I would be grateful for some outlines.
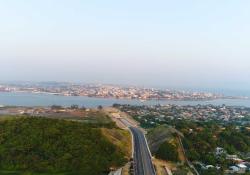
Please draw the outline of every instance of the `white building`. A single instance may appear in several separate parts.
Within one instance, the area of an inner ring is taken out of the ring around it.
[[[231,173],[236,173],[240,170],[239,167],[235,166],[230,166],[229,169]]]
[[[245,173],[247,169],[247,166],[243,164],[237,164],[237,166],[239,169],[238,173]]]
[[[218,146],[215,150],[215,153],[217,156],[225,153],[225,150],[223,148],[219,147]]]

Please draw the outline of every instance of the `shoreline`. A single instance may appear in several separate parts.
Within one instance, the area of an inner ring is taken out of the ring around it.
[[[228,99],[235,100],[250,100],[250,97],[239,97],[227,96],[215,98],[196,98],[198,99],[190,98],[186,99],[182,98],[170,98],[172,99],[166,98],[149,98],[145,99],[137,98],[116,97],[111,97],[113,96],[108,97],[102,96],[98,96],[80,95],[66,95],[61,93],[45,92],[39,92],[21,91],[10,91],[4,92],[6,91],[0,91],[0,93],[19,93],[36,94],[42,94],[58,96],[65,97],[85,97],[92,98],[109,99],[126,100],[137,100],[142,102],[151,101],[156,101],[154,100],[163,101],[200,101],[206,101],[221,100],[225,99],[226,100],[230,100]]]
[[[32,107],[36,106],[43,107],[48,107],[53,105],[57,105],[65,107],[69,107],[72,105],[78,105],[79,107],[83,106],[89,108],[94,108],[100,105],[104,107],[112,106],[114,104],[125,104],[139,106],[145,106],[166,105],[171,105],[173,104],[179,106],[184,106],[207,105],[211,105],[220,106],[224,105],[229,106],[246,107],[250,107],[250,99],[225,99],[203,100],[149,100],[129,99],[105,98],[92,97],[82,96],[63,96],[50,94],[46,93],[14,92],[0,92],[0,105],[7,106],[21,106]]]

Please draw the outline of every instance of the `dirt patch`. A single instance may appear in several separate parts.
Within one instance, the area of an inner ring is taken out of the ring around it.
[[[169,162],[157,159],[153,159],[153,163],[155,166],[157,175],[168,175],[168,174],[165,168],[166,166],[170,171],[175,170],[176,170],[176,164]]]
[[[131,163],[130,162],[126,164],[122,169],[122,174],[120,175],[130,175],[130,169]]]

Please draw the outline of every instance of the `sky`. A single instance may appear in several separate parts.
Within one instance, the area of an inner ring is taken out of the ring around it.
[[[195,0],[188,1],[184,0],[128,0],[124,1],[110,0],[93,0],[89,1],[75,0],[44,0],[40,1],[30,0],[0,0],[0,81],[64,81],[94,83],[106,83],[159,87],[198,88],[205,88],[250,89],[250,0],[211,0],[207,1]]]

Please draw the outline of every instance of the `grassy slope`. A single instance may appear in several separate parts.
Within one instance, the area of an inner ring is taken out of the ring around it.
[[[42,118],[14,118],[11,120],[2,120],[0,123],[0,166],[2,170],[10,170],[8,171],[0,171],[1,174],[28,174],[59,174],[95,174],[99,175],[110,167],[114,167],[122,165],[126,160],[125,158],[128,154],[126,149],[117,147],[126,143],[118,142],[114,144],[110,141],[114,134],[116,129],[108,129],[102,123],[101,127],[106,129],[100,129],[97,123],[97,126],[77,122],[73,122],[61,120]],[[122,137],[127,135],[125,133],[121,132],[118,136]],[[112,125],[108,124],[108,127],[111,128]],[[35,173],[26,173],[28,172],[37,172]]]
[[[131,136],[129,132],[128,131],[115,128],[111,129],[106,128],[102,128],[101,130],[103,135],[112,143],[117,146],[122,153],[125,154],[127,159],[129,159],[130,158],[132,153]]]

